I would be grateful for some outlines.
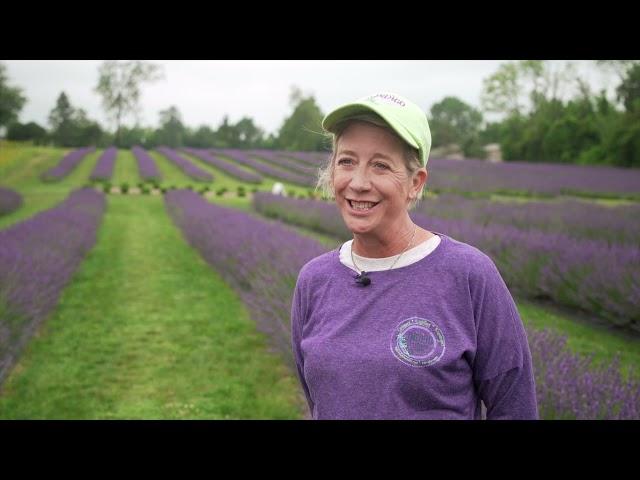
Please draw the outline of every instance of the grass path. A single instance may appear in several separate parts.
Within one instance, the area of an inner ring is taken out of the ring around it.
[[[0,418],[141,418],[145,419],[200,418],[302,418],[303,405],[297,381],[276,355],[267,352],[267,341],[255,328],[239,298],[183,239],[166,214],[161,196],[108,196],[108,206],[96,245],[63,295],[57,309],[28,347],[0,393]]]

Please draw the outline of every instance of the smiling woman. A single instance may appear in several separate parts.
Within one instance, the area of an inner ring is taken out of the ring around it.
[[[524,327],[512,297],[493,261],[480,250],[446,235],[418,227],[408,214],[421,196],[428,176],[426,167],[432,139],[426,115],[418,106],[398,95],[383,92],[334,109],[323,121],[323,126],[333,137],[333,152],[319,176],[318,186],[335,199],[345,224],[355,237],[338,248],[311,260],[299,271],[291,311],[292,346],[300,380],[314,419],[482,419],[482,402],[488,419],[538,419],[530,349]]]

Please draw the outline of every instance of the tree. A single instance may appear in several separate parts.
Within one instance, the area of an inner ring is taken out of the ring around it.
[[[322,133],[321,123],[324,116],[317,103],[313,95],[304,96],[298,87],[292,87],[290,98],[290,102],[294,109],[291,115],[284,122],[278,133],[278,147],[287,150],[314,151],[324,150],[325,146],[325,138]]]
[[[82,109],[75,109],[72,105],[68,97],[65,92],[61,92],[56,102],[56,106],[51,111],[49,115],[49,122],[52,127],[51,136],[55,144],[64,147],[74,147],[94,145],[103,145],[105,133],[100,125],[95,121],[88,118],[87,113]]]
[[[129,149],[136,145],[141,146],[145,146],[147,143],[149,137],[152,136],[152,131],[150,135],[148,130],[140,126],[136,125],[136,126],[130,128],[125,126],[121,127],[120,136],[120,147]]]
[[[624,77],[620,85],[616,88],[617,98],[624,106],[627,112],[634,110],[635,106],[640,99],[640,63],[634,64],[628,68]],[[638,108],[640,108],[640,104],[638,104]]]
[[[448,96],[441,101],[432,105],[430,112],[430,127],[434,143],[434,147],[455,143],[461,146],[466,156],[479,156],[482,152],[480,148],[478,136],[482,122],[482,115],[479,111],[457,98]]]
[[[6,74],[6,66],[0,63],[0,128],[9,125],[18,119],[18,115],[27,100],[23,95],[21,89],[16,87],[10,87],[8,84],[8,78]]]
[[[485,111],[505,114],[507,116],[524,114],[528,111],[535,110],[537,104],[546,100],[552,100],[561,98],[565,88],[573,82],[576,77],[575,65],[569,61],[557,66],[548,61],[532,60],[525,60],[517,62],[511,62],[501,65],[496,72],[483,81],[483,90],[481,96],[481,105]],[[532,108],[527,109],[525,103],[527,97],[530,101]]]
[[[71,104],[68,97],[64,91],[59,94],[55,107],[51,111],[48,119],[52,129],[51,134],[55,144],[62,146],[73,146],[74,127],[73,123],[74,109]]]
[[[257,148],[262,142],[264,131],[256,126],[250,117],[244,117],[236,123],[235,128],[237,135],[239,148]]]
[[[89,119],[86,113],[83,109],[78,109],[74,112],[73,121],[73,146],[82,146],[97,145],[101,144],[102,138],[104,133],[101,126],[95,121]]]
[[[187,140],[185,140],[185,144],[191,147],[198,148],[209,148],[217,146],[216,143],[216,138],[215,131],[206,125],[201,125],[194,131],[187,131]]]
[[[24,124],[17,122],[10,125],[7,132],[7,139],[15,141],[32,141],[37,145],[41,145],[45,143],[47,135],[47,130],[35,122],[31,122]]]
[[[509,115],[520,114],[522,107],[520,100],[522,93],[522,87],[520,83],[520,71],[515,63],[501,64],[499,70],[483,81],[483,90],[481,96],[481,104],[484,110],[489,112],[502,113]]]
[[[180,112],[175,106],[172,106],[167,109],[160,112],[160,127],[157,139],[161,144],[175,148],[183,146],[183,141],[186,131]]]
[[[142,83],[155,81],[162,78],[161,66],[139,61],[118,62],[114,61],[105,61],[99,69],[99,79],[95,91],[101,95],[104,109],[116,124],[116,145],[120,145],[120,133],[122,118],[129,114],[137,114],[139,110],[139,103]]]

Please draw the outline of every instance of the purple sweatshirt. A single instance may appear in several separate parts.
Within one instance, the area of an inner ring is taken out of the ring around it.
[[[292,345],[299,376],[313,419],[481,419],[481,400],[487,407],[486,419],[538,419],[532,363],[526,334],[515,303],[493,261],[478,249],[440,233],[441,241],[435,250],[417,262],[393,270],[369,272],[371,284],[365,287],[355,282],[355,272],[339,261],[339,250],[333,250],[310,261],[301,268],[294,293],[291,312]]]

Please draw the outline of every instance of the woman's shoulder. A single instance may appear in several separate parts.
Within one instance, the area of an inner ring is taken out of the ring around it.
[[[332,274],[338,263],[338,254],[336,249],[334,249],[310,260],[301,267],[298,276],[299,281],[323,276]]]
[[[443,234],[439,234],[445,241],[446,249],[446,253],[449,257],[453,257],[463,261],[475,263],[479,262],[481,263],[491,259],[488,255],[478,248],[468,243],[466,243],[450,236]]]
[[[472,245],[443,234],[439,234],[446,242],[445,252],[447,266],[456,267],[475,275],[480,274],[493,273],[496,269],[495,263],[487,253]]]

